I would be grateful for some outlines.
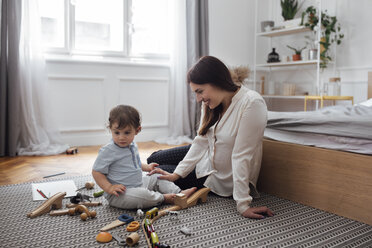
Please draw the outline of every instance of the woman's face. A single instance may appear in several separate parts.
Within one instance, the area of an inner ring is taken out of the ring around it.
[[[215,108],[222,102],[224,95],[224,91],[208,83],[206,84],[199,85],[192,82],[190,82],[190,87],[193,92],[195,92],[196,96],[198,102],[203,101],[210,109],[214,109]]]

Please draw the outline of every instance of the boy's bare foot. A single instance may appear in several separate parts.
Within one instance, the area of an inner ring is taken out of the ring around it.
[[[172,193],[168,193],[170,194],[163,194],[164,198],[164,203],[172,204],[174,203],[174,199],[176,196],[176,194]]]
[[[187,198],[193,194],[197,189],[197,187],[193,187],[185,190],[183,190],[179,193],[181,193],[185,194]]]

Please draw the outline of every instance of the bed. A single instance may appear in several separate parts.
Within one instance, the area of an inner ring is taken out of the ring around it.
[[[359,221],[372,225],[372,106],[369,106],[371,102],[352,106],[334,106],[311,112],[269,112],[268,124],[265,133],[265,138],[263,144],[263,157],[261,170],[258,182],[258,189],[261,191]]]

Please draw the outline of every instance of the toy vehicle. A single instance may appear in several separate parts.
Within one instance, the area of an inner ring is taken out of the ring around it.
[[[73,155],[78,153],[78,151],[77,147],[72,147],[66,150],[66,154],[68,154]]]
[[[144,221],[144,227],[146,231],[146,233],[150,241],[152,248],[170,248],[170,246],[165,244],[161,244],[159,241],[158,235],[156,233],[150,219],[148,218],[147,217]]]
[[[156,216],[158,215],[158,209],[159,208],[155,207],[146,212],[146,217],[144,218],[152,219]]]

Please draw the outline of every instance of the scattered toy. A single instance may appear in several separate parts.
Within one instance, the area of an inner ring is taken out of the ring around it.
[[[126,241],[121,238],[116,234],[112,234],[112,237],[117,241],[119,246],[124,246],[126,243]]]
[[[153,208],[146,212],[146,218],[151,219],[152,219],[158,215],[158,211],[160,210],[156,207]]]
[[[79,191],[85,188],[88,189],[92,189],[94,187],[95,183],[93,182],[86,182],[84,187],[82,187],[76,190],[77,191]]]
[[[112,235],[110,233],[106,232],[101,232],[96,236],[96,240],[99,242],[104,243],[110,242],[112,239]]]
[[[37,208],[31,212],[26,215],[30,218],[33,218],[49,212],[52,209],[58,209],[62,208],[62,199],[66,196],[66,192],[59,192],[48,199],[44,202]]]
[[[71,216],[76,214],[77,213],[81,213],[80,216],[81,220],[85,221],[88,217],[93,218],[95,218],[97,214],[95,210],[89,211],[89,210],[86,206],[82,205],[78,205],[74,208],[72,208],[61,210],[55,210],[50,212],[50,215],[53,216],[57,216],[69,214]]]
[[[126,242],[128,246],[132,246],[138,243],[139,239],[139,234],[137,232],[133,232],[135,233],[131,233],[126,239]]]
[[[93,193],[93,196],[96,198],[102,196],[104,193],[103,189],[102,191],[97,192]]]
[[[187,199],[186,195],[182,193],[178,193],[177,195],[176,193],[176,196],[174,200],[175,205],[180,206],[182,210],[183,209],[188,207],[187,203]]]
[[[132,232],[137,231],[139,229],[140,225],[138,221],[132,221],[126,228],[127,231]]]
[[[66,154],[73,155],[78,153],[78,151],[77,147],[72,147],[66,150]]]
[[[116,220],[107,225],[100,229],[100,231],[107,231],[114,228],[131,222],[134,221],[134,217],[128,216],[130,215],[123,214],[118,217],[118,220]]]
[[[77,196],[72,197],[70,200],[71,203],[78,204],[81,202],[85,202],[83,201],[88,200],[90,203],[90,198],[93,198],[90,196],[82,194],[79,192],[75,195]]]
[[[186,227],[183,227],[180,229],[180,233],[181,232],[186,235],[191,235],[192,234],[192,230],[190,228]]]
[[[88,207],[93,206],[97,206],[102,205],[102,202],[81,202],[77,204],[73,203],[70,203],[66,204],[66,207],[69,208],[73,208],[79,205],[83,205]]]
[[[144,216],[144,212],[140,209],[138,209],[137,212],[137,217],[142,218]]]

